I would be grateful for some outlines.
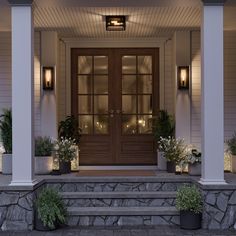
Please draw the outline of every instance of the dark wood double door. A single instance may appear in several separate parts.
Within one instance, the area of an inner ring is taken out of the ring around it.
[[[80,165],[145,165],[156,164],[156,152],[152,132],[152,122],[153,116],[158,112],[159,98],[159,81],[158,60],[159,56],[158,49],[148,48],[143,49],[72,49],[72,114],[78,118],[80,126],[83,132],[80,145]]]

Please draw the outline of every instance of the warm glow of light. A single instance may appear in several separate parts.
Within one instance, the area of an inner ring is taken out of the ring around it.
[[[112,20],[111,23],[117,26],[124,24],[120,22],[119,22],[116,20]]]
[[[47,87],[51,87],[52,79],[52,71],[49,69],[48,68],[45,72],[46,85]]]
[[[187,71],[186,69],[181,69],[180,75],[181,79],[181,84],[182,86],[186,86]]]

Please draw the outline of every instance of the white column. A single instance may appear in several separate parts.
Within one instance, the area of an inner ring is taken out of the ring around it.
[[[202,95],[201,102],[201,118],[202,128],[201,132],[202,140],[202,152],[203,156],[202,165],[202,177],[199,183],[206,184],[225,184],[224,177],[224,102],[223,85],[224,81],[223,72],[223,68],[224,64],[223,55],[223,5],[225,1],[221,0],[203,0],[204,5],[202,13],[201,42],[202,59],[201,72],[202,81],[201,86]]]
[[[41,32],[41,62],[42,66],[47,66],[54,67],[55,75],[54,85],[54,89],[52,92],[51,90],[47,91],[46,90],[42,92],[41,99],[41,135],[44,136],[48,136],[50,137],[57,138],[57,98],[56,94],[57,90],[57,66],[58,54],[57,56],[58,48],[58,39],[57,34],[56,32],[44,31],[45,32]],[[41,84],[42,82],[42,77],[41,79]]]
[[[13,169],[11,185],[20,185],[24,186],[33,185],[33,168],[34,144],[33,140],[34,134],[34,118],[33,113],[34,115],[34,91],[33,93],[34,79],[33,75],[34,70],[33,59],[34,50],[33,35],[34,30],[33,25],[32,1],[28,0],[8,0],[12,5],[12,80],[12,102],[13,124]]]

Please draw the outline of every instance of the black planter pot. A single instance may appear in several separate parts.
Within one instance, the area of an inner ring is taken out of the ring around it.
[[[42,231],[51,231],[56,229],[56,227],[54,228],[53,229],[46,226],[45,227],[41,219],[39,219],[37,211],[35,211],[34,220],[34,226],[35,230]]]
[[[71,172],[71,162],[70,161],[68,162],[61,161],[60,163],[59,161],[59,170],[61,174],[67,174]]]
[[[167,172],[170,173],[175,173],[176,169],[176,165],[175,162],[169,161],[167,161]]]
[[[200,229],[201,228],[202,214],[200,213],[196,214],[196,213],[189,211],[180,211],[180,228],[185,229],[192,230],[196,229]]]

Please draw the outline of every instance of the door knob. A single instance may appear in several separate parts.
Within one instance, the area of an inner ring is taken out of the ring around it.
[[[118,109],[117,111],[116,109],[116,113],[119,114],[122,112]]]

